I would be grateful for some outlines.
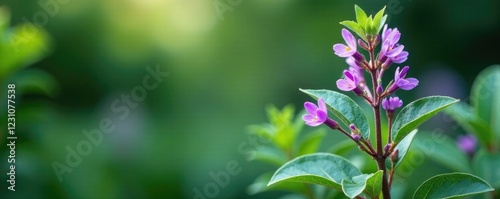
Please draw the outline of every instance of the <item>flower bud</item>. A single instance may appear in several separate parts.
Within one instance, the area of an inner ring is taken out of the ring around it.
[[[360,140],[361,136],[360,138],[360,135],[356,134],[351,134],[351,135],[354,141],[355,139],[356,142]]]
[[[391,153],[390,158],[392,162],[397,162],[399,158],[399,150],[397,149]]]
[[[386,144],[384,148],[385,152],[388,152],[391,147],[391,143],[387,143],[389,144]]]
[[[378,85],[376,92],[377,90],[377,94],[379,94],[379,95],[383,93],[383,87],[380,85]]]
[[[362,48],[367,51],[369,51],[369,48],[367,44],[362,39],[358,39],[358,45]]]

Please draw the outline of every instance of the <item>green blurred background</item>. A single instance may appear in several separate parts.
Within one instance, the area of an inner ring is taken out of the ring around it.
[[[0,29],[1,36],[0,51],[1,102],[5,102],[7,83],[17,84],[16,113],[17,130],[16,155],[16,193],[8,192],[6,180],[1,181],[0,198],[194,198],[194,189],[202,190],[206,184],[213,181],[209,173],[225,170],[228,162],[237,161],[243,172],[232,177],[228,186],[220,189],[216,198],[276,198],[284,192],[266,193],[248,196],[246,189],[258,174],[275,168],[256,161],[246,161],[245,156],[238,152],[238,145],[247,140],[246,127],[250,124],[266,122],[264,107],[270,103],[281,107],[290,103],[300,110],[307,96],[299,92],[297,88],[324,88],[336,90],[335,84],[346,64],[332,53],[332,44],[342,42],[340,21],[354,18],[353,5],[357,4],[371,14],[387,5],[389,27],[398,27],[402,34],[401,42],[411,55],[406,63],[412,67],[409,76],[420,78],[421,84],[412,92],[400,92],[405,103],[415,98],[433,94],[450,95],[467,101],[469,89],[475,76],[487,66],[500,63],[500,1],[492,0],[469,1],[393,0],[388,1],[370,0],[307,1],[289,0],[242,0],[241,4],[231,6],[230,1],[219,0],[231,8],[219,18],[211,0],[50,0],[28,1],[1,0]],[[64,163],[67,154],[66,145],[75,148],[79,142],[87,139],[81,131],[98,128],[102,118],[110,118],[117,129],[113,133],[104,134],[102,143],[94,146],[88,156],[59,182],[52,166],[53,161]],[[117,119],[120,115],[111,110],[111,103],[141,84],[149,66],[154,69],[158,66],[170,74],[137,105],[124,120]],[[429,161],[416,170],[419,175],[410,175],[410,193],[425,179],[444,170]],[[436,129],[452,137],[465,132],[441,116],[421,128],[431,131]],[[7,172],[6,124],[1,122],[0,138],[1,172]],[[331,136],[323,143],[326,147],[338,142],[337,137]],[[38,23],[37,28],[26,26],[26,22]],[[1,119],[6,122],[6,114],[2,114]]]

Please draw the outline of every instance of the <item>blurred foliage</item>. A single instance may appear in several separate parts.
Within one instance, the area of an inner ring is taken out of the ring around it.
[[[245,1],[224,14],[224,21],[218,18],[211,1],[166,0],[144,0],[113,1],[109,0],[65,1],[47,0],[42,2],[59,2],[48,9],[58,8],[53,17],[36,1],[8,1],[0,1],[4,7],[0,19],[0,80],[4,83],[17,83],[19,88],[26,87],[26,94],[18,94],[17,120],[20,124],[18,146],[18,185],[21,191],[15,193],[18,198],[193,198],[193,188],[202,188],[210,179],[208,172],[223,169],[229,160],[243,159],[237,150],[238,144],[248,136],[241,132],[248,124],[262,122],[266,116],[260,111],[265,104],[272,103],[282,106],[289,103],[300,105],[306,98],[297,88],[314,88],[327,84],[333,88],[345,63],[333,55],[332,45],[341,39],[339,21],[353,17],[351,11],[353,4],[375,11],[385,6],[389,21],[405,33],[402,39],[412,56],[408,61],[416,77],[423,78],[441,71],[438,78],[431,78],[416,91],[437,93],[456,91],[453,96],[460,97],[468,91],[475,77],[485,66],[500,62],[497,48],[500,44],[499,1],[403,1],[326,1],[266,0]],[[117,132],[105,136],[102,144],[93,148],[93,152],[60,184],[51,166],[51,162],[64,160],[67,145],[72,147],[85,138],[80,131],[96,128],[102,117],[116,118]],[[111,102],[141,83],[146,73],[145,66],[158,64],[173,75],[165,79],[158,89],[148,92],[147,98],[134,109],[126,120],[120,121],[109,111]],[[249,162],[242,165],[243,173],[233,178],[227,188],[221,189],[217,198],[278,198],[282,193],[264,193],[249,196],[246,191],[257,175],[277,168],[271,165]],[[398,184],[412,192],[424,179],[447,169],[427,160],[416,168],[418,175],[410,175],[413,180]],[[47,22],[32,35],[30,24],[37,13],[47,13]],[[459,129],[450,129],[440,120],[434,120],[426,128],[442,128],[450,137],[463,132]],[[14,30],[20,31],[18,55],[11,43]],[[340,136],[325,134],[325,143],[338,143],[344,141]],[[368,157],[350,154],[349,160],[361,166]],[[1,167],[4,172],[7,151],[1,146],[0,153]],[[0,198],[16,198],[3,188],[0,192]],[[410,151],[405,159],[418,158],[418,152]],[[5,145],[5,134],[2,126],[0,144]],[[373,171],[374,166],[364,165],[362,171]],[[322,144],[320,151],[329,151],[330,145]],[[351,150],[331,149],[339,153],[352,153]],[[457,84],[445,83],[451,78],[456,80]],[[416,96],[400,96],[405,100]],[[2,97],[6,87],[2,85]]]

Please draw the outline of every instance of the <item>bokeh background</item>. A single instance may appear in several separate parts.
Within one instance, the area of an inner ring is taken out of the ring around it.
[[[238,151],[239,144],[248,140],[247,125],[267,122],[264,106],[271,104],[281,107],[291,103],[300,110],[307,96],[299,92],[297,88],[324,88],[336,90],[335,84],[346,64],[332,53],[332,45],[342,42],[340,21],[354,18],[353,7],[356,3],[372,15],[385,5],[391,27],[398,27],[402,34],[401,41],[410,55],[406,64],[412,66],[409,76],[420,78],[421,84],[414,90],[401,95],[405,101],[432,94],[448,95],[466,100],[475,76],[487,66],[500,63],[500,2],[495,0],[468,1],[396,0],[383,1],[351,0],[326,1],[272,0],[243,0],[237,5],[230,5],[233,1],[219,0],[229,8],[220,18],[214,6],[214,0],[52,0],[27,1],[1,0],[0,23],[0,73],[2,103],[6,101],[7,83],[16,83],[16,127],[18,139],[16,143],[16,193],[7,190],[6,175],[2,174],[0,198],[194,198],[194,189],[201,189],[213,180],[208,173],[225,170],[228,162],[237,161],[243,172],[231,177],[230,183],[219,191],[216,198],[276,198],[284,193],[277,192],[247,195],[247,187],[258,174],[275,168],[257,161],[246,161],[245,156]],[[81,131],[98,128],[102,118],[110,118],[117,129],[113,133],[105,134],[101,143],[93,147],[91,153],[59,182],[52,166],[53,162],[65,163],[67,146],[75,148],[79,142],[87,139]],[[124,120],[117,119],[120,115],[111,110],[111,103],[141,84],[149,66],[154,69],[158,66],[170,74],[137,105]],[[410,175],[408,197],[424,179],[447,170],[427,160]],[[442,115],[421,127],[430,131],[436,129],[452,138],[465,133]],[[2,173],[7,173],[6,122],[2,122],[0,133],[0,164]],[[333,135],[324,140],[323,147],[331,146],[340,139]],[[6,121],[6,107],[2,107],[1,120]]]

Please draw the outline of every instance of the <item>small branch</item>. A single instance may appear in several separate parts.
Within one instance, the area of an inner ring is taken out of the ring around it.
[[[364,145],[362,144],[361,143],[359,140],[355,140],[350,134],[343,129],[339,127],[338,130],[341,132],[356,143],[360,148],[360,149],[368,154],[373,157],[377,156],[376,155],[376,153],[375,153],[370,150],[370,151],[366,149]]]

